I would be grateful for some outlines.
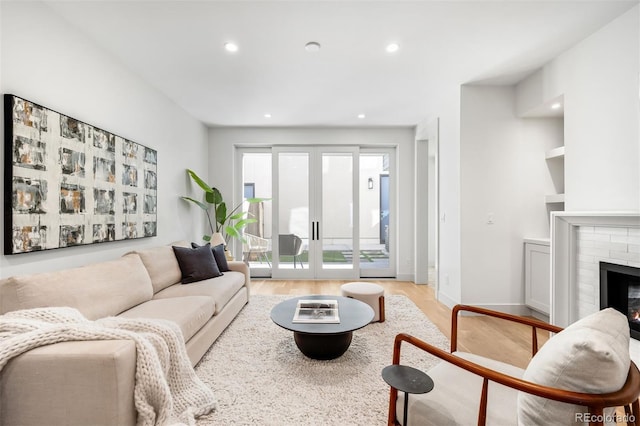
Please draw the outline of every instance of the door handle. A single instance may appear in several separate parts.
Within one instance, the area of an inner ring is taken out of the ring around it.
[[[315,221],[311,223],[312,231],[312,236],[311,241],[320,240],[320,233],[319,222],[317,221]]]

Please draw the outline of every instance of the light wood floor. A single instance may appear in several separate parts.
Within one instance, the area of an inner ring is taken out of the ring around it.
[[[458,349],[488,357],[524,368],[531,358],[531,328],[492,318],[473,316],[460,318],[458,334]],[[433,288],[425,285],[417,285],[411,282],[390,280],[366,280],[379,284],[385,288],[386,294],[400,294],[409,297],[445,335],[450,338],[450,327],[451,309],[435,300]],[[278,294],[295,296],[309,294],[340,295],[340,285],[347,281],[331,280],[316,281],[312,280],[292,280],[288,281],[265,279],[252,279],[252,294]],[[538,337],[541,346],[548,338],[548,333],[539,330]],[[390,346],[390,357],[392,349]]]

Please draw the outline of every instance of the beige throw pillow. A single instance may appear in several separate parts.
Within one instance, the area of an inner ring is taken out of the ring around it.
[[[576,322],[551,338],[532,359],[524,374],[523,379],[532,382],[543,385],[572,391],[588,393],[603,393],[616,391],[624,385],[630,365],[629,344],[630,335],[628,321],[624,315],[611,308],[607,308]],[[518,417],[520,425],[560,425],[581,424],[581,417],[575,414],[587,412],[580,406],[562,403],[520,392],[518,398]]]

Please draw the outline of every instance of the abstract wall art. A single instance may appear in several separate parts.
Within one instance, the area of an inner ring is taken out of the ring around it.
[[[157,236],[157,151],[16,96],[7,94],[4,98],[5,114],[5,155],[4,196],[5,254],[14,254],[112,241]]]

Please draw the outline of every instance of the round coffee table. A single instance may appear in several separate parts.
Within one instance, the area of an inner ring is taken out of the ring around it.
[[[309,295],[286,300],[273,307],[271,314],[272,321],[283,328],[294,332],[294,339],[297,346],[303,354],[312,359],[326,360],[338,358],[346,352],[350,345],[353,331],[364,327],[370,323],[374,316],[374,311],[370,306],[355,299],[340,296],[320,295]],[[299,300],[337,300],[340,323],[292,323],[296,308]]]

